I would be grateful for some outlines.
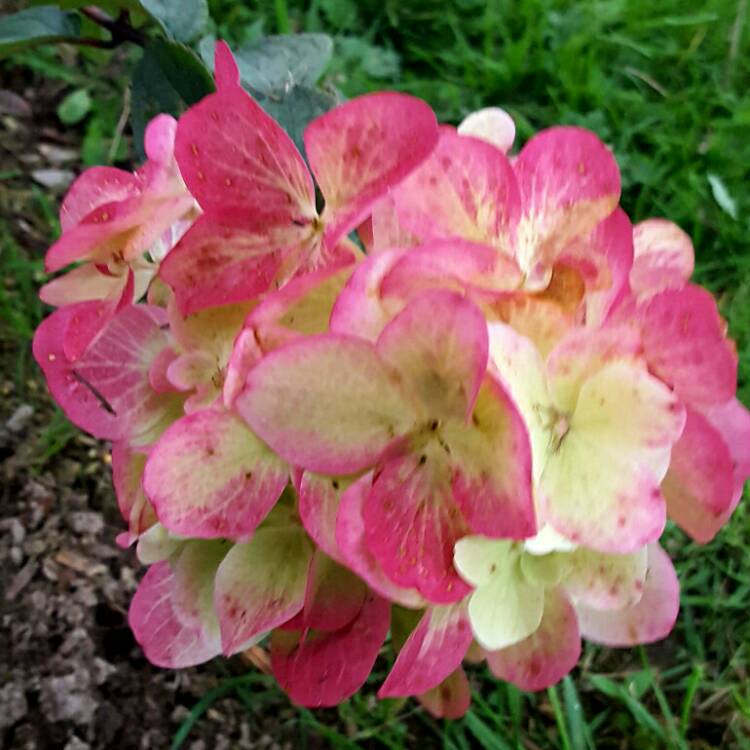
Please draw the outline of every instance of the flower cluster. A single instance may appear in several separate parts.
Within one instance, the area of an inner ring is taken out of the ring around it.
[[[351,100],[311,122],[304,134],[306,162],[285,133],[242,88],[231,52],[220,42],[214,64],[217,89],[178,119],[160,115],[147,128],[147,164],[134,174],[111,168],[91,168],[74,183],[62,206],[62,235],[46,256],[49,272],[79,263],[43,288],[42,299],[59,307],[37,330],[33,349],[54,397],[76,426],[111,442],[114,485],[127,529],[118,539],[149,566],[130,608],[130,625],[151,662],[177,668],[240,652],[268,638],[272,672],[294,701],[305,706],[335,705],[361,688],[387,638],[396,656],[379,696],[417,696],[435,715],[459,716],[469,704],[463,661],[486,661],[494,675],[529,691],[549,687],[576,665],[583,638],[613,647],[647,643],[668,635],[678,614],[680,586],[659,540],[668,517],[698,542],[709,541],[732,514],[750,471],[750,415],[736,399],[737,356],[711,294],[688,281],[694,268],[691,241],[676,225],[658,218],[633,226],[618,205],[621,179],[613,156],[594,134],[574,126],[545,129],[513,156],[514,124],[500,109],[480,110],[456,128],[439,126],[427,104],[407,95],[380,92]]]

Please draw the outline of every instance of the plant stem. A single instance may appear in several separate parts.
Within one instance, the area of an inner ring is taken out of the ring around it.
[[[139,31],[133,28],[129,22],[129,15],[127,11],[123,11],[115,20],[100,9],[94,6],[86,6],[80,9],[80,12],[94,22],[109,31],[112,37],[111,41],[103,43],[110,48],[114,47],[126,41],[131,42],[143,47],[146,43],[146,37]],[[86,40],[87,43],[98,40]],[[78,43],[83,43],[83,40],[78,40]],[[98,44],[93,46],[104,46]]]

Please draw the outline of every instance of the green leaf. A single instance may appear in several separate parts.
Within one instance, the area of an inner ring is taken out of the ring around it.
[[[153,39],[147,44],[142,57],[133,73],[132,88],[131,121],[138,156],[144,157],[143,136],[147,123],[160,112],[179,116],[185,105],[190,106],[214,91],[213,79],[199,58],[185,45],[165,39]]]
[[[80,29],[80,19],[76,14],[64,12],[54,6],[41,6],[27,9],[0,19],[0,54],[47,42],[57,41],[63,39],[78,36]]]
[[[280,124],[292,139],[299,150],[304,154],[303,135],[304,130],[311,120],[326,112],[340,102],[335,94],[325,91],[302,86],[294,86],[284,95],[276,99],[259,97],[258,101],[266,111],[270,115]]]
[[[79,89],[67,95],[58,106],[57,111],[58,116],[62,123],[68,125],[72,125],[77,123],[84,119],[91,109],[92,103],[91,97],[86,89]]]
[[[165,39],[152,39],[148,45],[149,54],[153,56],[160,67],[164,75],[187,105],[192,105],[215,90],[212,76],[199,58],[190,48],[183,44]]]
[[[177,41],[186,42],[192,41],[205,32],[209,17],[207,0],[141,0],[141,5],[150,15],[158,21],[168,35]]]
[[[294,86],[305,87],[314,86],[326,68],[331,57],[333,46],[331,38],[323,34],[303,33],[294,35],[264,37],[255,42],[241,46],[235,54],[243,84],[255,94],[270,96],[279,95]]]
[[[131,122],[134,138],[134,144],[140,158],[145,158],[143,143],[144,132],[147,124],[155,116],[160,113],[179,114],[181,107],[181,97],[162,69],[157,57],[150,46],[144,50],[144,54],[133,72],[132,83]]]
[[[737,219],[737,209],[735,201],[730,194],[724,183],[718,175],[708,173],[707,178],[711,188],[714,199],[721,209],[735,220]]]

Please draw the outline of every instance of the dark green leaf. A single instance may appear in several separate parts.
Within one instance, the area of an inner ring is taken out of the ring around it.
[[[192,41],[205,32],[209,17],[207,0],[141,0],[141,4],[147,12],[158,21],[168,35],[177,41],[186,42]]]
[[[132,84],[131,122],[136,150],[141,158],[145,157],[143,145],[143,138],[146,125],[155,116],[160,113],[165,113],[176,115],[181,111],[181,99],[177,91],[163,71],[158,59],[149,46],[134,70]]]
[[[294,86],[311,87],[318,81],[327,66],[331,56],[333,47],[331,38],[323,34],[305,34],[264,37],[257,41],[243,46],[236,51],[235,55],[243,83],[253,92],[269,96],[278,95]]]
[[[294,86],[284,95],[277,99],[261,97],[258,101],[263,107],[284,129],[293,140],[300,152],[304,153],[302,133],[311,120],[326,112],[338,103],[338,98],[333,94],[326,91],[300,86]]]
[[[57,108],[57,114],[62,123],[68,125],[72,125],[80,122],[89,113],[92,103],[91,97],[86,89],[78,89],[65,97]]]
[[[163,39],[153,39],[148,46],[149,54],[153,55],[165,76],[187,105],[192,105],[215,90],[212,77],[202,62],[192,50],[183,44]]]
[[[53,6],[42,6],[27,9],[0,19],[0,54],[34,45],[78,36],[80,28],[80,19],[76,14],[64,12]]]

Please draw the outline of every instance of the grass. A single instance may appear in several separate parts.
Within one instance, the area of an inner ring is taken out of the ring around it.
[[[541,128],[557,123],[579,124],[595,130],[614,150],[623,174],[623,205],[635,222],[649,216],[668,216],[693,236],[697,258],[696,279],[715,291],[740,353],[740,396],[750,403],[750,184],[746,178],[750,159],[750,11],[747,0],[708,0],[702,2],[627,0],[454,0],[440,4],[429,0],[314,0],[307,4],[277,0],[253,8],[228,0],[209,0],[219,35],[239,43],[250,24],[261,22],[265,31],[323,30],[336,36],[336,57],[329,74],[347,96],[379,88],[395,88],[427,98],[443,121],[456,122],[471,110],[494,103],[514,114],[521,142]],[[663,542],[676,563],[682,586],[682,610],[674,634],[664,643],[638,650],[615,651],[587,645],[578,668],[558,686],[540,694],[526,694],[491,679],[483,669],[472,669],[473,707],[461,722],[436,722],[411,703],[373,701],[377,678],[362,693],[332,712],[298,711],[292,725],[281,727],[296,747],[496,749],[691,748],[750,748],[750,683],[747,672],[750,655],[750,513],[746,503],[713,543],[700,547],[675,528],[668,528]],[[3,239],[2,278],[16,277],[11,289],[0,287],[0,311],[17,339],[26,342],[42,311],[32,303],[20,310],[17,299],[32,299],[13,290],[37,283],[35,266],[26,267],[17,247]],[[284,703],[270,682],[255,675],[223,681],[194,707],[171,747],[188,747],[190,730],[215,700],[233,699],[246,704],[249,715]]]

